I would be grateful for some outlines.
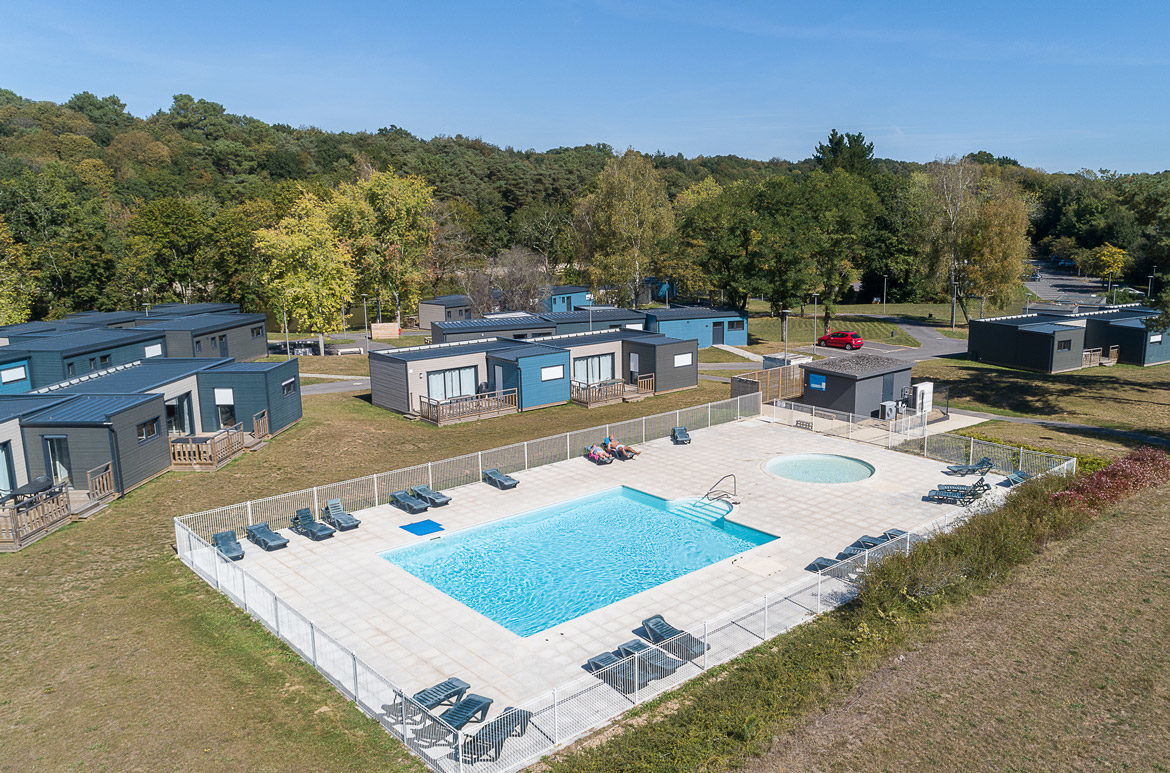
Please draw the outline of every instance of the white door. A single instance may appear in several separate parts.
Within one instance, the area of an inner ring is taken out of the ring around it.
[[[503,369],[501,365],[494,365],[494,391],[499,392],[503,390]]]
[[[629,361],[630,383],[637,383],[637,376],[639,372],[639,354],[636,352],[630,352]]]

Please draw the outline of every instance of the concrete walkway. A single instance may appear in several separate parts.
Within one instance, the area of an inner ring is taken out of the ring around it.
[[[742,357],[753,362],[762,362],[763,356],[734,346],[723,344],[714,344],[713,347]]]

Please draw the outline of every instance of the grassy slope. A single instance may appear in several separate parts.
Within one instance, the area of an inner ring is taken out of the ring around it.
[[[304,373],[310,373],[333,374],[341,376],[369,376],[369,366],[368,357],[362,353],[353,355],[317,356],[303,356],[298,358],[299,372]],[[268,355],[262,361],[284,361],[285,357],[281,355]]]
[[[82,766],[115,770],[170,768],[349,770],[415,770],[421,768],[376,724],[353,709],[317,673],[192,575],[172,554],[172,517],[184,513],[565,431],[725,398],[727,386],[702,382],[698,388],[651,399],[590,410],[568,406],[444,428],[407,421],[352,395],[338,394],[305,398],[305,418],[258,453],[245,455],[216,473],[170,473],[135,491],[92,520],[67,527],[20,552],[0,556],[0,586],[5,590],[4,613],[0,618],[0,737],[4,750],[0,768],[27,770]]]
[[[943,615],[923,644],[891,658],[841,700],[780,739],[772,752],[749,765],[748,770],[934,770],[950,768],[961,758],[966,769],[999,770],[1044,769],[1165,770],[1170,751],[1166,707],[1170,702],[1170,652],[1164,644],[1170,625],[1170,509],[1165,488],[1140,496],[1081,536],[1056,547],[1002,589]]]
[[[698,363],[752,363],[748,359],[737,354],[713,347],[699,350],[698,355]]]

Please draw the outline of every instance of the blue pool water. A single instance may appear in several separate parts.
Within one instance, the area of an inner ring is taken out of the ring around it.
[[[803,482],[830,483],[841,483],[854,482],[871,477],[876,470],[873,466],[859,459],[831,454],[794,454],[777,457],[769,461],[765,466],[769,472],[780,477]]]
[[[384,553],[382,557],[519,635],[528,636],[772,540],[776,537],[722,519],[728,508],[721,503],[700,503],[684,500],[667,501],[624,486]]]

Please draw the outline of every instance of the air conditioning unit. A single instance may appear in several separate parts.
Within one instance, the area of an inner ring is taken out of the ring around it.
[[[925,414],[930,412],[933,408],[933,382],[920,382],[911,386],[914,392],[911,406],[916,414]]]
[[[897,411],[898,405],[897,401],[883,401],[880,405],[880,417],[882,420],[891,421],[897,419]]]

